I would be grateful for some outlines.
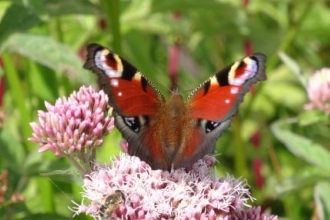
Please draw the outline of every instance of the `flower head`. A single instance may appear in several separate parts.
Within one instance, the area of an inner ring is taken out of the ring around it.
[[[306,110],[314,109],[318,109],[324,112],[328,115],[330,114],[330,69],[328,68],[321,68],[323,69],[317,71],[309,78],[307,88],[308,95],[310,102],[304,106]]]
[[[221,178],[216,177],[214,170],[209,167],[209,161],[200,160],[194,164],[192,170],[187,172],[184,168],[170,171],[152,170],[149,165],[135,157],[122,153],[119,157],[112,161],[111,166],[99,166],[85,179],[83,196],[89,200],[89,204],[83,204],[75,206],[76,214],[83,212],[97,218],[104,216],[103,209],[108,197],[116,194],[119,190],[125,199],[119,201],[123,202],[115,209],[110,213],[106,213],[113,219],[212,219],[223,218],[239,210],[243,210],[249,200],[253,200],[245,181],[228,176]]]
[[[225,219],[232,220],[277,220],[277,216],[267,216],[266,214],[262,213],[262,211],[260,207],[253,207],[247,210],[239,210],[233,214],[229,216]]]
[[[114,126],[113,119],[108,114],[108,98],[103,91],[96,92],[90,87],[82,86],[78,92],[74,92],[68,97],[59,98],[53,106],[45,101],[45,105],[48,111],[38,111],[39,123],[33,122],[30,124],[33,130],[33,137],[29,138],[30,141],[38,143],[40,145],[39,152],[43,152],[48,150],[53,151],[57,157],[65,156],[72,158],[76,153],[80,156],[79,161],[90,161],[94,159],[89,157],[94,155],[92,152],[96,147],[101,146],[103,142],[102,138],[112,130]]]

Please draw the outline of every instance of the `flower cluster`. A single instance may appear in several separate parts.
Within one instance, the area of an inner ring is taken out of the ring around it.
[[[97,219],[104,219],[105,214],[113,219],[241,219],[236,216],[262,216],[261,211],[245,211],[248,201],[254,200],[251,196],[246,182],[239,179],[235,179],[229,175],[223,178],[216,177],[214,170],[209,168],[209,156],[195,163],[190,171],[183,169],[172,170],[171,172],[158,170],[152,170],[149,165],[135,157],[123,153],[113,161],[109,166],[99,166],[85,179],[83,196],[89,200],[90,204],[77,204],[75,208],[76,214],[85,213],[90,215]],[[110,205],[115,203],[105,202],[109,196],[115,195],[121,192],[124,198],[121,203],[114,209],[110,207],[111,213],[104,213],[105,208],[104,204]],[[274,220],[277,218],[271,217],[259,218],[266,220]]]
[[[321,68],[323,69],[317,71],[309,78],[307,86],[307,91],[310,102],[304,106],[306,110],[314,109],[318,109],[324,112],[328,115],[330,114],[330,69],[328,68]]]
[[[102,138],[112,130],[114,126],[113,118],[108,115],[108,98],[103,91],[96,92],[90,87],[82,86],[78,92],[74,92],[68,97],[59,98],[53,106],[45,101],[45,104],[47,111],[38,111],[39,123],[34,122],[30,123],[33,130],[33,137],[29,138],[30,141],[38,143],[40,145],[39,152],[43,152],[49,150],[54,152],[56,156],[60,157],[65,156],[73,160],[76,155],[79,162],[92,162],[95,155],[95,148],[102,145],[103,141]]]

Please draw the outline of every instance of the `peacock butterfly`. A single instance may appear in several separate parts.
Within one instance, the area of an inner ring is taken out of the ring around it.
[[[84,68],[92,71],[98,75],[99,84],[108,96],[110,106],[112,106],[115,119],[115,124],[129,144],[128,153],[135,156],[146,162],[154,169],[170,170],[172,168],[189,167],[203,156],[214,152],[216,141],[224,130],[228,128],[232,119],[249,88],[258,81],[266,80],[265,69],[266,56],[262,54],[257,53],[247,57],[228,66],[205,81],[190,93],[186,101],[184,101],[177,88],[172,91],[170,98],[166,101],[154,85],[140,72],[126,61],[106,48],[97,44],[90,44],[87,48],[87,58]]]

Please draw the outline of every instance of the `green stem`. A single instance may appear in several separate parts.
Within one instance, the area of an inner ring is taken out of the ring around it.
[[[295,38],[299,32],[309,12],[312,11],[311,8],[313,5],[314,1],[310,0],[306,3],[306,5],[303,11],[295,23],[291,24],[286,33],[281,44],[280,45],[278,50],[283,52],[287,51],[289,47],[293,42]],[[262,90],[264,86],[264,84],[262,83],[256,87],[258,91],[255,94],[252,98],[246,110],[244,115],[249,115],[254,102],[259,94]],[[279,61],[278,55],[276,54],[275,54],[269,58],[266,65],[267,69],[267,70],[271,70],[275,69],[276,66]]]
[[[60,42],[64,42],[64,37],[62,29],[62,24],[61,19],[62,18],[58,17],[55,19],[56,33],[55,31],[57,39]]]
[[[101,6],[103,10],[106,17],[107,24],[109,25],[111,31],[110,32],[113,38],[112,46],[113,50],[120,54],[121,52],[121,41],[120,22],[120,4],[119,0],[101,0]]]
[[[240,119],[237,116],[233,118],[233,125],[234,141],[234,145],[235,151],[234,149],[235,154],[234,159],[235,173],[239,176],[247,177],[248,175],[247,165],[246,158],[245,150],[244,145],[244,141],[242,140],[241,127]]]
[[[22,91],[24,87],[20,85],[20,82],[18,74],[12,61],[12,59],[10,55],[5,53],[2,57],[7,81],[9,85],[11,94],[14,102],[18,109],[21,123],[20,123],[23,136],[23,141],[25,144],[26,148],[26,152],[34,148],[33,144],[27,140],[31,136],[32,132],[32,130],[29,124],[31,122],[30,113],[26,105],[25,104],[26,98],[24,94],[26,94],[26,91]]]
[[[308,13],[312,11],[311,8],[313,7],[314,3],[314,1],[311,1],[311,0],[307,2],[305,7],[303,11],[300,15],[296,22],[291,24],[289,28],[284,37],[284,38],[279,47],[279,51],[283,51],[283,52],[287,51],[289,47],[293,42],[295,38],[299,32],[302,26],[304,21],[305,21],[308,14]],[[278,55],[275,55],[270,58],[267,65],[268,69],[274,69],[278,61]]]

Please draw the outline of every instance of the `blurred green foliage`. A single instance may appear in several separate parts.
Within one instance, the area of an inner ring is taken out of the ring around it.
[[[8,179],[0,177],[0,186],[7,186],[0,205],[0,219],[72,219],[73,212],[67,206],[73,206],[72,201],[80,202],[82,179],[69,176],[43,176],[42,173],[70,168],[70,164],[64,158],[57,158],[51,153],[38,154],[38,146],[26,140],[32,135],[29,122],[37,120],[37,111],[44,108],[44,100],[53,104],[58,97],[69,94],[83,84],[96,86],[95,76],[82,68],[86,44],[93,42],[106,45],[128,60],[144,73],[164,94],[168,94],[169,83],[168,68],[169,48],[175,44],[180,46],[179,71],[179,85],[184,94],[223,67],[242,57],[250,50],[268,55],[267,72],[268,80],[259,84],[254,92],[246,97],[232,126],[218,141],[217,152],[220,163],[217,168],[220,174],[230,173],[237,177],[242,176],[248,180],[257,204],[284,219],[329,219],[330,207],[330,162],[329,117],[317,111],[306,112],[302,109],[307,100],[305,88],[307,78],[314,70],[330,65],[330,1],[315,0],[297,1],[292,0],[276,1],[252,0],[248,1],[228,0],[168,0],[164,1],[148,0],[94,0],[69,1],[65,0],[9,0],[0,2],[0,53],[2,69],[0,73],[5,91],[0,90],[0,110],[6,114],[0,132],[0,171],[8,171]],[[107,139],[98,156],[100,163],[107,163],[110,157],[118,153],[121,135],[114,131]],[[14,202],[11,195],[23,195],[23,201]],[[261,165],[260,174],[255,163],[256,159]],[[74,219],[90,219],[81,214]]]

